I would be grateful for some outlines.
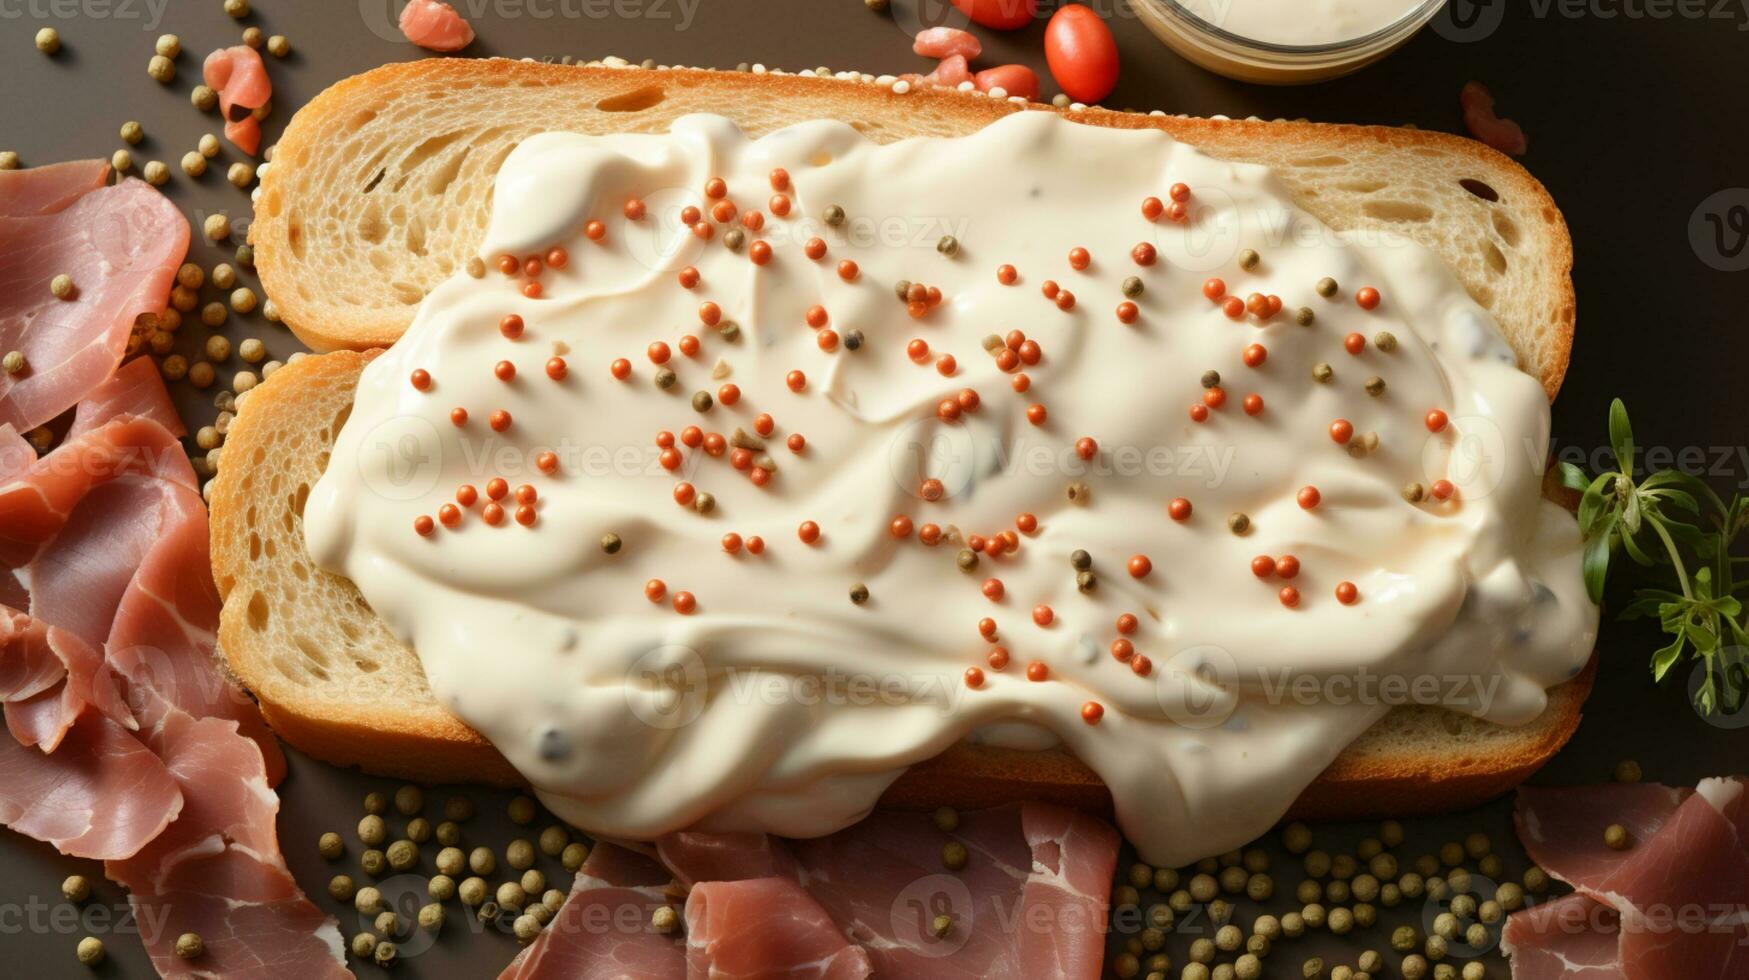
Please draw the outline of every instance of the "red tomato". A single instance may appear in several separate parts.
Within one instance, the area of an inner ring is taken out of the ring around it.
[[[986,92],[996,87],[1004,89],[1009,96],[1019,96],[1029,100],[1037,100],[1039,92],[1039,84],[1037,76],[1029,67],[1019,64],[1009,64],[977,72],[974,77],[974,82],[978,90]]]
[[[952,0],[953,5],[975,23],[992,29],[1011,30],[1025,26],[1036,16],[1037,0]]]
[[[1049,21],[1045,35],[1045,52],[1049,70],[1063,91],[1076,101],[1088,104],[1098,103],[1115,87],[1119,72],[1119,55],[1112,33],[1098,15],[1086,6],[1076,4],[1062,7]]]

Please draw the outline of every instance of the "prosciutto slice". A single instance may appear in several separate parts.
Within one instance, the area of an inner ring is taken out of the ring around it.
[[[415,45],[437,52],[452,52],[464,48],[474,40],[476,34],[470,24],[458,14],[451,5],[435,0],[409,0],[399,16],[399,27],[406,38]]]
[[[137,920],[164,923],[146,939],[148,952],[161,976],[195,976],[240,980],[335,980],[354,976],[345,966],[343,945],[336,921],[322,913],[300,890],[281,856],[275,829],[279,800],[268,786],[264,760],[254,741],[239,735],[235,721],[194,717],[143,687],[134,687],[136,713],[148,728],[147,743],[162,757],[187,803],[180,817],[131,859],[106,862],[105,874],[126,888]],[[176,938],[187,931],[200,934],[206,946],[195,973],[174,951]]]
[[[519,954],[500,976],[500,980],[676,980],[687,975],[687,958],[678,938],[657,933],[650,924],[656,908],[674,904],[666,892],[672,877],[651,859],[604,841],[598,845],[573,880],[571,891],[554,918],[530,946]]]
[[[272,86],[259,52],[245,44],[213,51],[203,62],[203,81],[217,92],[224,121],[225,137],[245,153],[252,156],[257,152],[261,138],[260,125],[252,111],[267,104],[272,94]]]
[[[29,365],[21,375],[0,374],[0,422],[24,432],[55,418],[109,378],[122,358],[137,315],[164,311],[175,273],[187,250],[190,229],[179,211],[158,190],[131,178],[109,187],[90,188],[95,165],[87,163],[0,173],[0,256],[0,350],[23,352]],[[59,274],[70,275],[76,290],[70,299],[58,299],[50,292],[50,282]],[[67,198],[82,186],[87,191],[68,202]]]
[[[82,712],[50,755],[0,735],[0,825],[53,845],[65,855],[97,859],[126,858],[138,853],[176,818],[185,804],[178,783],[170,777],[163,762],[123,726],[98,712]]]
[[[1705,779],[1692,793],[1658,786],[1614,785],[1556,790],[1521,789],[1517,813],[1519,831],[1529,853],[1555,877],[1575,885],[1576,896],[1513,916],[1506,935],[1514,950],[1514,975],[1521,980],[1571,976],[1605,978],[1632,980],[1721,980],[1749,976],[1749,778]],[[1631,847],[1617,852],[1603,844],[1603,828],[1621,823],[1634,839]],[[1546,929],[1582,909],[1592,923],[1588,933],[1580,936],[1573,928]],[[1598,925],[1599,909],[1615,918]]]
[[[931,978],[984,977],[1097,978],[1103,961],[1106,903],[1120,840],[1114,828],[1095,818],[1052,805],[1023,804],[964,814],[953,836],[941,833],[927,814],[881,810],[840,833],[812,840],[761,839],[762,835],[681,833],[658,842],[658,854],[682,882],[780,877],[799,882],[845,935],[865,949],[876,976]],[[941,870],[941,849],[949,839],[962,841],[971,856],[966,869],[951,873]],[[951,916],[953,927],[943,936],[932,928],[939,915]],[[1044,928],[1019,928],[1022,923],[1045,923]]]
[[[687,929],[687,976],[696,980],[751,980],[778,976],[803,980],[862,980],[873,973],[868,953],[848,941],[822,907],[799,884],[788,878],[769,877],[734,881],[706,882],[694,888],[687,897],[685,918]]]
[[[129,730],[137,727],[119,693],[104,657],[72,634],[53,628],[18,611],[0,607],[0,694],[8,730],[20,745],[37,747],[47,754],[54,751],[85,710],[93,710]]]
[[[0,597],[27,593],[31,615],[106,650],[109,660],[194,716],[231,719],[260,746],[272,784],[284,774],[284,755],[251,701],[226,678],[213,658],[220,603],[210,572],[207,515],[185,454],[170,432],[149,417],[124,416],[84,432],[0,485],[0,572],[10,571],[11,589],[0,588]]]
[[[121,366],[112,377],[86,395],[77,405],[74,421],[66,436],[71,440],[118,417],[135,416],[150,418],[178,437],[186,435],[187,429],[172,402],[157,365],[148,357],[139,357]]]
[[[1541,904],[1510,916],[1503,934],[1502,948],[1511,956],[1513,980],[1625,980],[1620,960],[1619,915],[1612,909],[1583,895],[1575,894]]]
[[[95,159],[52,164],[26,170],[0,172],[0,216],[23,217],[53,214],[106,183],[110,169],[107,161]]]

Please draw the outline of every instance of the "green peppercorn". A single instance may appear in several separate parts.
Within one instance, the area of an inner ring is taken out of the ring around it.
[[[1376,397],[1382,396],[1386,389],[1386,383],[1381,377],[1375,376],[1369,376],[1364,383],[1364,389],[1369,396]]]
[[[1335,295],[1338,290],[1338,283],[1332,277],[1324,277],[1317,282],[1315,288],[1318,295],[1325,298],[1329,298]]]
[[[1144,291],[1144,286],[1143,281],[1138,277],[1132,276],[1124,279],[1121,286],[1121,290],[1124,296],[1132,299],[1141,296]]]
[[[616,534],[610,532],[603,535],[601,539],[600,545],[603,552],[609,555],[614,555],[618,553],[622,546],[622,539]]]
[[[1295,316],[1295,320],[1298,325],[1304,327],[1312,326],[1315,321],[1315,312],[1309,307],[1301,307],[1296,310]]]
[[[1228,528],[1233,534],[1243,535],[1250,529],[1250,521],[1247,515],[1240,513],[1233,513],[1228,520]]]
[[[857,583],[850,588],[849,597],[852,603],[859,605],[866,603],[870,596],[868,588],[863,583]]]
[[[1334,373],[1333,368],[1326,362],[1320,362],[1315,364],[1312,370],[1312,376],[1315,381],[1319,383],[1327,383],[1333,379]]]
[[[953,235],[945,235],[938,242],[935,249],[941,254],[948,257],[952,257],[958,254],[960,247],[959,241]],[[828,221],[829,224],[833,222]]]
[[[709,411],[713,405],[713,396],[707,391],[701,390],[692,395],[691,404],[694,410],[701,413]]]
[[[823,220],[828,226],[837,227],[843,224],[846,218],[846,214],[843,208],[837,205],[830,205],[824,209],[822,216]]]
[[[944,866],[950,870],[960,870],[967,866],[970,854],[964,844],[958,841],[949,841],[942,849],[942,859]]]
[[[1610,824],[1604,832],[1604,842],[1610,849],[1620,851],[1632,847],[1633,841],[1631,836],[1624,826],[1617,824]]]

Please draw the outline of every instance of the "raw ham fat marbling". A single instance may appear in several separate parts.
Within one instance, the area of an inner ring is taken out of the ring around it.
[[[23,352],[28,366],[22,374],[0,374],[0,422],[25,432],[62,414],[109,378],[123,356],[137,315],[164,311],[174,275],[187,250],[190,232],[185,218],[163,195],[142,181],[129,179],[110,187],[94,187],[95,164],[72,164],[0,173],[0,317],[0,350]],[[68,300],[55,297],[50,290],[51,280],[62,273],[71,277],[76,291]],[[86,192],[68,201],[82,187]]]
[[[1749,778],[1704,779],[1693,792],[1652,785],[1609,785],[1559,789],[1521,788],[1516,816],[1520,836],[1530,856],[1556,878],[1575,886],[1577,894],[1511,916],[1504,938],[1513,955],[1514,980],[1734,980],[1749,975]],[[1613,824],[1626,828],[1632,844],[1621,851],[1605,846],[1604,829]]]
[[[673,904],[666,891],[672,877],[659,865],[638,853],[604,842],[597,845],[576,876],[564,904],[534,942],[514,959],[498,980],[677,980],[687,975],[687,958],[678,938],[657,933],[650,925],[655,909]]]
[[[863,980],[873,973],[868,955],[863,949],[850,943],[822,908],[799,884],[787,878],[770,877],[731,881],[706,882],[692,889],[686,900],[686,917],[688,977],[704,980],[750,980],[778,976],[800,980]]]
[[[170,398],[157,364],[150,357],[138,357],[123,365],[107,381],[93,389],[77,404],[74,421],[64,438],[71,439],[118,417],[135,416],[150,418],[178,437],[186,435],[187,429]]]

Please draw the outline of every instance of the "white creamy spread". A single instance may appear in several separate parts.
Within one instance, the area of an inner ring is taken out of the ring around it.
[[[1160,133],[1079,126],[1044,112],[1020,112],[968,137],[875,144],[840,122],[807,122],[752,141],[722,117],[686,116],[666,135],[540,135],[517,146],[497,176],[482,279],[460,272],[428,295],[407,334],[363,372],[354,409],[304,513],[310,554],[347,578],[421,659],[439,701],[492,740],[558,815],[596,834],[644,839],[689,826],[820,836],[860,819],[904,769],[961,740],[1071,750],[1109,784],[1120,824],[1147,861],[1172,866],[1238,846],[1267,830],[1330,761],[1397,702],[1435,702],[1510,726],[1538,717],[1548,688],[1577,674],[1591,653],[1598,612],[1583,594],[1576,522],[1539,493],[1550,415],[1540,383],[1518,370],[1495,325],[1433,254],[1404,240],[1350,241],[1296,208],[1266,169],[1214,160]],[[773,469],[767,483],[684,441],[685,429],[753,434],[760,412],[775,421],[752,463]],[[485,522],[485,486],[495,476],[538,492],[531,525]],[[1212,275],[1238,296],[1279,294],[1281,313],[1232,319],[1202,291]],[[569,261],[539,273],[539,299],[496,264],[561,246]],[[713,220],[706,181],[721,177],[737,210],[763,212],[760,230]],[[1041,354],[1008,372],[984,343],[1017,329]],[[958,567],[967,536],[1006,532],[1019,547]],[[941,302],[915,320],[894,293],[900,279],[940,288]],[[481,490],[455,526],[416,531],[466,484]],[[1142,201],[1189,187],[1188,219],[1144,218]],[[1297,576],[1254,575],[1257,555],[1297,557]],[[771,170],[789,173],[790,216],[773,215]],[[841,342],[825,351],[806,319],[817,303]],[[695,411],[693,397],[734,383],[740,401]],[[657,340],[673,348],[667,391],[645,349]],[[1451,499],[1407,500],[1406,483],[1454,485]],[[937,405],[970,388],[979,406],[945,421]],[[675,501],[679,481],[715,498],[709,514]],[[1111,652],[1122,614],[1137,617],[1127,661]],[[700,321],[707,300],[739,328],[733,340]],[[1210,369],[1228,398],[1197,423]],[[1127,277],[1141,280],[1134,323],[1119,322]],[[728,533],[764,539],[761,555],[724,550]],[[675,433],[679,471],[661,466],[658,432]],[[1086,551],[1096,586],[1082,592],[1071,555]],[[687,205],[703,209],[708,241],[678,220]],[[1042,294],[1049,279],[1077,297],[1068,311]],[[1328,434],[1337,418],[1354,426],[1347,447]],[[499,330],[506,313],[525,320],[517,340]],[[1131,259],[1140,241],[1158,248],[1152,266]],[[1437,434],[1423,420],[1432,408],[1451,419]],[[940,500],[919,497],[928,477],[943,482]],[[1356,304],[1362,286],[1379,291],[1375,310]],[[567,362],[561,382],[543,370],[555,354]],[[1168,516],[1174,498],[1192,504],[1187,521]],[[648,209],[636,222],[621,213],[634,197]],[[944,530],[934,547],[919,540],[926,523]]]
[[[1271,44],[1299,47],[1330,45],[1370,36],[1397,23],[1420,5],[1420,0],[1179,0],[1182,6],[1204,22],[1237,36]]]

